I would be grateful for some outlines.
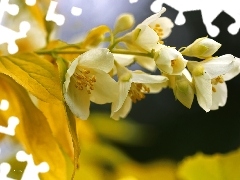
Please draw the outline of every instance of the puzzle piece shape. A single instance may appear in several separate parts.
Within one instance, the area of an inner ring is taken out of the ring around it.
[[[1,0],[0,3],[0,24],[2,21],[2,19],[5,12],[7,12],[12,15],[14,16],[18,14],[19,10],[19,9],[18,5],[14,4],[9,4],[9,0]]]
[[[15,41],[18,39],[24,38],[27,37],[27,33],[30,29],[30,23],[26,21],[22,21],[19,26],[19,32],[14,31],[8,28],[1,25],[0,26],[0,44],[7,43],[8,45],[8,52],[11,54],[13,54],[17,52],[18,50],[18,46],[17,46]]]
[[[25,0],[25,2],[28,6],[32,6],[36,4],[36,0]]]
[[[179,12],[175,20],[175,24],[179,25],[183,25],[186,21],[185,16],[184,18],[183,12],[199,10],[201,10],[203,22],[206,28],[209,35],[213,37],[215,37],[219,34],[220,30],[217,26],[212,25],[213,20],[223,11],[225,12],[232,17],[235,21],[236,22],[228,26],[228,32],[233,35],[237,34],[239,30],[240,26],[240,17],[239,8],[240,2],[235,0],[220,0],[222,1],[214,0],[209,1],[205,0],[200,1],[184,0],[155,0],[151,5],[151,10],[156,13],[160,11],[162,7],[163,4],[166,4],[175,9]]]
[[[10,171],[11,167],[9,164],[4,162],[5,163],[1,163],[0,166],[0,180],[16,180],[8,177],[7,176],[7,175]]]
[[[134,4],[132,3],[137,3],[139,1],[137,0],[129,0],[129,3]]]
[[[14,136],[15,134],[15,129],[16,127],[19,123],[19,119],[17,117],[13,116],[11,116],[10,118],[9,116],[8,122],[8,126],[6,127],[0,126],[0,133],[6,134],[7,135]]]
[[[8,110],[9,106],[9,102],[7,100],[3,99],[2,99],[0,103],[0,110],[4,111]]]
[[[22,151],[19,151],[16,155],[17,160],[21,162],[27,162],[27,165],[23,173],[21,180],[40,180],[38,174],[40,173],[44,173],[49,171],[49,165],[45,162],[40,163],[39,165],[35,165],[33,160],[33,156],[30,154],[29,156],[26,152]]]
[[[74,6],[74,7],[71,8],[71,14],[75,16],[80,16],[82,13],[82,9]]]
[[[59,14],[55,13],[55,12],[58,2],[52,1],[50,3],[46,17],[47,22],[48,21],[52,21],[56,23],[56,24],[60,26],[64,24],[65,20],[65,17],[61,14]]]

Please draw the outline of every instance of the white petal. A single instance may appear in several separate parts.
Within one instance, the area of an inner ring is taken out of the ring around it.
[[[215,58],[212,59],[207,61],[202,61],[204,69],[210,76],[211,78],[212,79],[220,75],[226,74],[228,72],[234,67],[234,62],[233,64],[234,58],[234,56],[233,56],[229,54],[225,55]]]
[[[132,101],[130,97],[128,95],[122,107],[116,112],[112,111],[111,114],[111,118],[116,119],[114,120],[119,120],[119,118],[125,118],[127,116],[131,109],[132,105]]]
[[[73,114],[80,118],[80,119],[85,120],[88,118],[89,114],[90,101],[89,96],[86,90],[87,89],[79,90],[75,87],[74,80],[73,82],[72,78],[67,89],[64,89],[64,96],[65,100]]]
[[[234,62],[233,63],[233,67],[230,71],[223,75],[223,79],[226,81],[230,80],[236,76],[240,73],[240,58],[235,58]]]
[[[150,93],[159,93],[162,89],[167,87],[167,82],[166,84],[167,81],[163,83],[147,83],[143,84],[145,85],[150,89]]]
[[[186,77],[189,82],[192,82],[192,77],[189,71],[185,68],[182,72],[182,74]]]
[[[68,68],[67,72],[65,76],[65,80],[64,85],[65,89],[69,89],[68,88],[71,78],[75,71],[77,66],[78,66],[78,59],[75,59],[70,65],[69,70]]]
[[[118,95],[118,86],[116,81],[108,74],[103,71],[95,69],[96,70],[91,69],[93,70],[90,70],[92,76],[93,74],[96,78],[96,82],[94,84],[94,90],[91,91],[90,97],[91,101],[96,103],[101,104],[109,103],[115,101]]]
[[[182,76],[177,76],[176,79],[176,85],[174,89],[173,88],[175,96],[184,106],[185,106],[190,109],[194,98],[194,92],[190,82],[184,75]]]
[[[133,63],[134,61],[134,56],[133,55],[129,55],[117,54],[113,54],[115,59],[117,62],[119,64],[123,66],[127,66]]]
[[[172,29],[174,25],[172,21],[170,21],[172,20],[166,17],[161,17],[157,19],[149,24],[150,27],[153,28],[154,28],[156,24],[159,24],[161,29],[163,30],[163,36],[161,36],[162,39],[167,38],[170,34],[172,31]]]
[[[212,97],[212,105],[210,109],[213,110],[215,110],[219,108],[220,105],[221,107],[225,105],[227,100],[227,86],[225,82],[223,83],[219,83],[213,87],[217,88],[216,89],[216,92],[213,92]]]
[[[122,106],[128,95],[129,89],[130,91],[131,83],[130,81],[121,81],[117,84],[119,84],[119,88],[118,97],[116,101],[112,103],[112,111],[115,112],[119,110]]]
[[[185,68],[188,61],[184,59],[180,52],[176,50],[177,49],[171,47],[163,46],[158,52],[157,57],[156,55],[155,60],[156,64],[160,71],[164,72],[164,73],[176,75],[181,75],[183,70]],[[172,60],[175,60],[175,65],[172,66],[171,64]]]
[[[162,7],[161,11],[157,13],[152,15],[144,20],[141,24],[148,25],[153,21],[160,17],[166,10],[166,8]]]
[[[110,53],[108,49],[104,48],[99,48],[97,49],[92,49],[79,56],[77,59],[79,60],[79,65],[82,66],[91,68],[95,68],[103,71],[108,73],[108,72],[112,70],[114,63],[114,57],[112,53]]]
[[[150,71],[155,71],[156,69],[156,65],[154,60],[153,59],[153,58],[146,57],[136,56],[135,59],[136,57],[136,62],[141,66],[145,68]]]
[[[206,112],[210,111],[210,108],[212,104],[212,87],[211,80],[208,74],[204,73],[204,75],[200,76],[194,76],[196,92],[197,99],[199,104]]]
[[[132,82],[139,83],[162,83],[168,80],[168,78],[164,76],[158,75],[150,75],[141,71],[137,70],[139,71],[133,71],[132,74]]]
[[[135,42],[137,45],[145,50],[150,52],[153,49],[155,49],[158,43],[159,39],[159,37],[155,31],[148,26],[144,25],[141,25],[137,28],[140,28],[140,31]]]

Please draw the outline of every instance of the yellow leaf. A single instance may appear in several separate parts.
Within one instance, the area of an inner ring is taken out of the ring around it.
[[[32,154],[36,165],[44,161],[48,163],[50,167],[49,172],[41,174],[44,180],[66,180],[67,173],[66,170],[66,162],[61,150],[52,134],[51,130],[47,121],[45,117],[41,111],[35,106],[29,97],[28,93],[23,88],[10,78],[6,75],[0,74],[0,83],[1,81],[0,89],[0,93],[4,98],[8,100],[10,105],[9,110],[12,114],[14,116],[18,117],[20,121],[19,125],[15,129],[16,133],[16,137],[21,143],[25,149],[27,153]],[[4,120],[7,121],[7,119]]]
[[[191,157],[186,158],[180,165],[178,170],[178,174],[181,179],[182,180],[239,180],[240,178],[240,149],[235,151],[225,154],[205,155],[201,153],[199,153]]]
[[[133,162],[132,163],[124,164],[123,165],[119,167],[119,172],[118,172],[120,177],[119,180],[121,179],[122,180],[126,179],[127,180],[128,178],[132,180],[177,180],[176,171],[176,167],[177,167],[175,163],[170,161],[166,161],[162,160],[162,161],[153,162],[145,164],[141,164]],[[196,179],[191,179],[194,180]]]
[[[110,32],[110,28],[108,26],[104,25],[99,25],[101,26],[96,27],[91,30],[90,31],[84,41],[82,42],[81,47],[82,48],[87,48],[89,46],[95,46],[99,44],[102,40],[103,39],[103,35],[108,32]]]
[[[57,69],[55,69],[53,65],[47,61],[32,53],[26,53],[22,54],[18,54],[10,56],[0,56],[0,72],[5,74],[11,77],[18,83],[35,96],[41,100],[48,102],[52,102],[62,100],[62,91],[58,74]]]
[[[39,101],[38,104],[39,109],[41,110],[47,119],[50,127],[54,136],[61,147],[68,155],[72,160],[73,162],[74,154],[73,149],[73,145],[71,135],[69,131],[67,114],[66,113],[64,106],[62,103],[57,104],[53,104],[42,102],[44,101]]]
[[[79,170],[79,163],[80,149],[79,144],[78,137],[77,133],[76,120],[74,116],[71,111],[67,105],[66,103],[65,106],[65,111],[67,112],[68,122],[69,129],[71,134],[73,143],[74,151],[74,167],[72,177],[72,179],[74,179],[75,173],[78,168]]]
[[[65,81],[65,76],[68,68],[68,64],[67,63],[63,58],[59,57],[56,62],[58,66],[59,76],[60,78],[61,84],[62,86]]]

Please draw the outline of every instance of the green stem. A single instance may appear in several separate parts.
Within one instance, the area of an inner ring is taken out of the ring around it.
[[[41,50],[35,51],[35,53],[41,55],[48,54],[52,55],[50,54],[82,54],[86,52],[87,51],[89,50],[84,49],[80,49],[78,50]],[[119,54],[132,55],[139,56],[148,57],[152,58],[153,57],[152,53],[148,53],[136,52],[124,50],[111,50],[110,52],[114,53],[115,54]]]
[[[51,53],[58,54],[81,54],[89,50],[84,49],[80,49],[78,50],[41,50],[35,51],[35,53],[40,55],[47,54],[53,54]]]
[[[148,57],[152,58],[153,57],[152,53],[148,53],[136,52],[124,50],[111,50],[112,53],[117,54],[133,55],[138,56]]]

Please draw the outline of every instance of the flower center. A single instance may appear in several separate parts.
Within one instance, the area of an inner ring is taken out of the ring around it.
[[[223,83],[224,81],[224,80],[222,76],[222,75],[219,76],[211,80],[212,85],[216,85],[219,83]],[[212,91],[215,92],[217,91],[215,87],[213,86],[212,87]]]
[[[90,93],[91,95],[91,90],[95,89],[94,88],[94,84],[96,81],[96,77],[94,75],[90,75],[90,71],[89,70],[81,69],[77,69],[77,71],[78,72],[74,73],[73,77],[74,77],[76,84],[75,82],[75,87],[79,90],[83,90],[85,87],[89,95]]]
[[[211,80],[211,82],[213,85],[217,85],[219,83],[223,83],[224,81],[223,77],[222,76],[222,75],[219,76]]]
[[[172,67],[176,65],[177,61],[176,63],[177,60],[175,59],[173,60],[171,60],[171,65]]]
[[[131,87],[128,93],[128,94],[131,98],[133,103],[137,103],[136,102],[141,100],[141,99],[145,98],[145,94],[143,93],[149,93],[150,91],[150,90],[146,85],[139,83],[133,83],[132,82]]]
[[[151,27],[157,34],[159,37],[159,43],[164,44],[164,42],[162,40],[163,33],[163,29],[161,28],[160,24],[155,24],[155,26],[153,27]]]

